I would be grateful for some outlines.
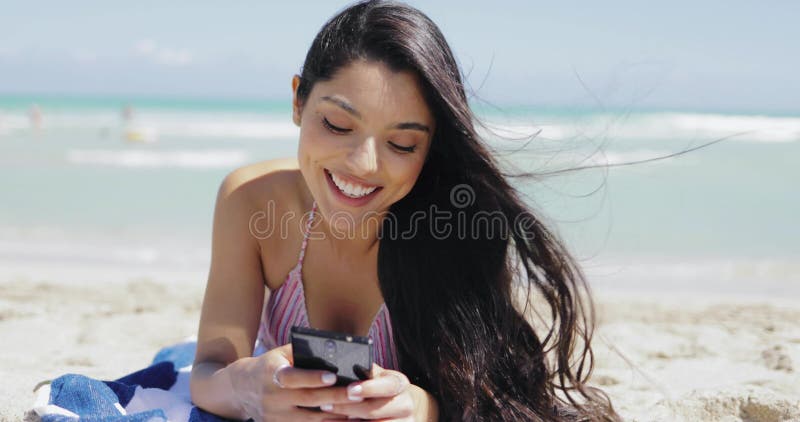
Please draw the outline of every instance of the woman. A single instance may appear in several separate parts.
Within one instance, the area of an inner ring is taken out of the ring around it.
[[[293,121],[301,128],[298,158],[263,162],[233,171],[222,183],[215,210],[211,267],[201,318],[191,388],[193,402],[208,411],[231,418],[262,420],[315,420],[355,418],[389,420],[507,420],[617,419],[605,395],[585,385],[590,370],[591,304],[585,299],[582,275],[559,241],[537,220],[507,181],[476,133],[457,64],[441,32],[424,14],[406,5],[369,0],[352,6],[330,20],[314,39],[300,75],[293,78]],[[293,324],[374,337],[377,361],[371,379],[342,387],[331,386],[336,377],[329,373],[293,368],[287,330]],[[549,325],[536,331],[526,317],[533,315],[530,296],[545,302]]]

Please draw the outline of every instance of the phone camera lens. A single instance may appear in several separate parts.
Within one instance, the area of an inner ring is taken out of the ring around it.
[[[327,358],[332,358],[335,356],[337,349],[336,343],[332,340],[326,340],[324,344],[325,350],[325,354]]]

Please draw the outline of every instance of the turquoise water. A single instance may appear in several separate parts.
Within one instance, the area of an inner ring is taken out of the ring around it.
[[[291,124],[289,102],[250,100],[77,98],[0,97],[0,261],[13,267],[14,274],[36,278],[42,263],[85,263],[86,268],[99,262],[122,266],[188,269],[200,275],[207,270],[213,204],[220,181],[232,169],[251,162],[296,154],[297,129]],[[601,110],[535,107],[498,109],[479,108],[482,118],[503,135],[524,138],[518,142],[487,135],[491,146],[501,151],[518,148],[526,136],[542,130],[523,150],[507,157],[517,167],[544,173],[577,166],[601,166],[518,183],[588,267],[601,262],[692,262],[706,269],[711,262],[777,262],[782,271],[789,264],[791,278],[800,253],[800,198],[796,184],[800,177],[800,116],[640,110]],[[613,167],[620,163],[662,156],[741,132],[739,136],[675,158],[630,166]],[[41,111],[41,128],[33,128],[27,112],[35,102]],[[123,121],[122,107],[132,106],[133,118]]]
[[[0,99],[0,110],[13,111],[25,111],[35,104],[49,111],[118,111],[125,106],[131,106],[138,109],[157,110],[176,110],[185,112],[196,111],[223,111],[228,110],[241,113],[242,112],[280,113],[285,110],[288,103],[260,99],[216,98],[195,98],[191,99],[162,97],[111,97],[95,96],[91,97],[46,95],[33,97],[24,95],[2,95]]]

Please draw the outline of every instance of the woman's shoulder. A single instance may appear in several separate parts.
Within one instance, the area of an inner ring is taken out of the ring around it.
[[[226,175],[219,189],[219,197],[232,199],[240,205],[255,210],[265,210],[267,206],[279,207],[284,211],[302,207],[304,200],[305,183],[300,172],[296,158],[280,158],[258,162],[237,168]]]
[[[259,256],[262,275],[270,290],[278,288],[296,260],[302,241],[302,232],[299,224],[292,224],[294,220],[283,222],[286,216],[301,216],[310,209],[312,202],[311,197],[301,173],[296,158],[288,158],[263,161],[238,168],[230,172],[223,181],[219,190],[216,211],[220,213],[219,224],[226,226],[223,231],[229,230],[242,234],[238,238],[229,240],[233,242],[250,243]]]

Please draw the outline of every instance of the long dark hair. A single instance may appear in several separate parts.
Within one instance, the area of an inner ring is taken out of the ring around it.
[[[591,340],[593,327],[593,308],[582,273],[560,240],[549,231],[509,183],[475,129],[476,119],[469,106],[458,65],[439,28],[421,12],[405,4],[383,1],[366,1],[352,5],[327,22],[312,43],[303,66],[297,94],[300,101],[305,101],[317,81],[331,79],[338,70],[356,60],[378,61],[397,71],[411,71],[418,75],[423,92],[436,120],[436,130],[426,162],[412,192],[392,206],[382,226],[378,257],[378,280],[391,317],[402,370],[414,382],[438,398],[442,420],[618,420],[606,395],[586,384],[592,368]],[[450,226],[442,226],[442,218],[449,218]],[[541,301],[546,312],[534,304]]]

